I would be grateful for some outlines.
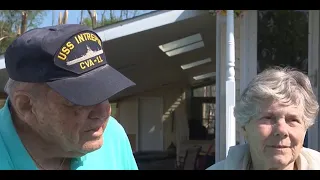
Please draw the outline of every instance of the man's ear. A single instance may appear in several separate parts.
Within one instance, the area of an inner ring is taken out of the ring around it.
[[[109,115],[110,116],[111,116],[112,110],[112,108],[110,104],[109,107],[109,113],[108,111]]]
[[[33,107],[32,100],[30,94],[27,93],[23,91],[16,91],[13,96],[12,99],[12,101],[15,111],[17,114],[19,118],[27,119],[33,116]]]

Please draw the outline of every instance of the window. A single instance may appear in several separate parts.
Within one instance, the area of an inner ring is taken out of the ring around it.
[[[117,108],[118,110],[117,105],[118,107],[117,103],[110,103],[111,109],[111,116],[117,119],[118,118],[117,115]]]
[[[192,90],[193,94],[193,95],[190,100],[191,105],[190,107],[190,111],[188,111],[189,115],[189,139],[192,140],[213,140],[215,136],[215,113],[215,86],[216,85],[213,84],[209,85],[195,88]]]
[[[206,86],[194,89],[193,92],[193,97],[215,97],[215,85],[208,85],[210,86]]]
[[[215,126],[215,115],[214,117],[215,109],[215,104],[211,103],[203,103],[202,106],[202,124],[207,130],[207,139],[212,139],[214,138]]]

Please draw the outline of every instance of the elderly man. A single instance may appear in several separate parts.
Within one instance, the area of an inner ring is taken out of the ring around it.
[[[30,30],[19,37],[9,46],[5,54],[6,68],[10,78],[5,89],[9,96],[4,106],[0,111],[0,169],[5,170],[90,170],[98,169],[111,170],[136,170],[137,167],[128,138],[123,128],[114,118],[110,116],[111,109],[107,98],[135,84],[107,64],[107,59],[103,51],[101,40],[96,33],[81,25],[58,25]]]
[[[320,170],[320,153],[314,150],[303,147],[304,138],[309,127],[313,125],[318,114],[319,106],[315,95],[312,90],[311,84],[307,76],[299,71],[287,68],[270,68],[257,75],[249,84],[247,88],[241,96],[240,100],[235,109],[235,118],[242,128],[247,144],[239,145],[230,148],[228,155],[226,159],[211,166],[207,170]]]

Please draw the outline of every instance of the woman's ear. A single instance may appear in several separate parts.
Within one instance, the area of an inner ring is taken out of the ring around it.
[[[241,132],[244,137],[244,138],[247,143],[247,132],[245,126],[242,126],[241,128]]]

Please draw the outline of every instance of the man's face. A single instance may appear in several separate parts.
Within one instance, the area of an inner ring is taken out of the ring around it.
[[[98,149],[103,145],[103,133],[106,127],[108,119],[111,113],[111,108],[109,102],[107,101],[94,106],[78,106],[71,103],[54,91],[50,89],[47,94],[46,97],[36,102],[33,108],[33,113],[37,123],[36,125],[32,125],[39,133],[46,140],[53,144],[59,145],[65,151],[73,152],[79,156]]]

